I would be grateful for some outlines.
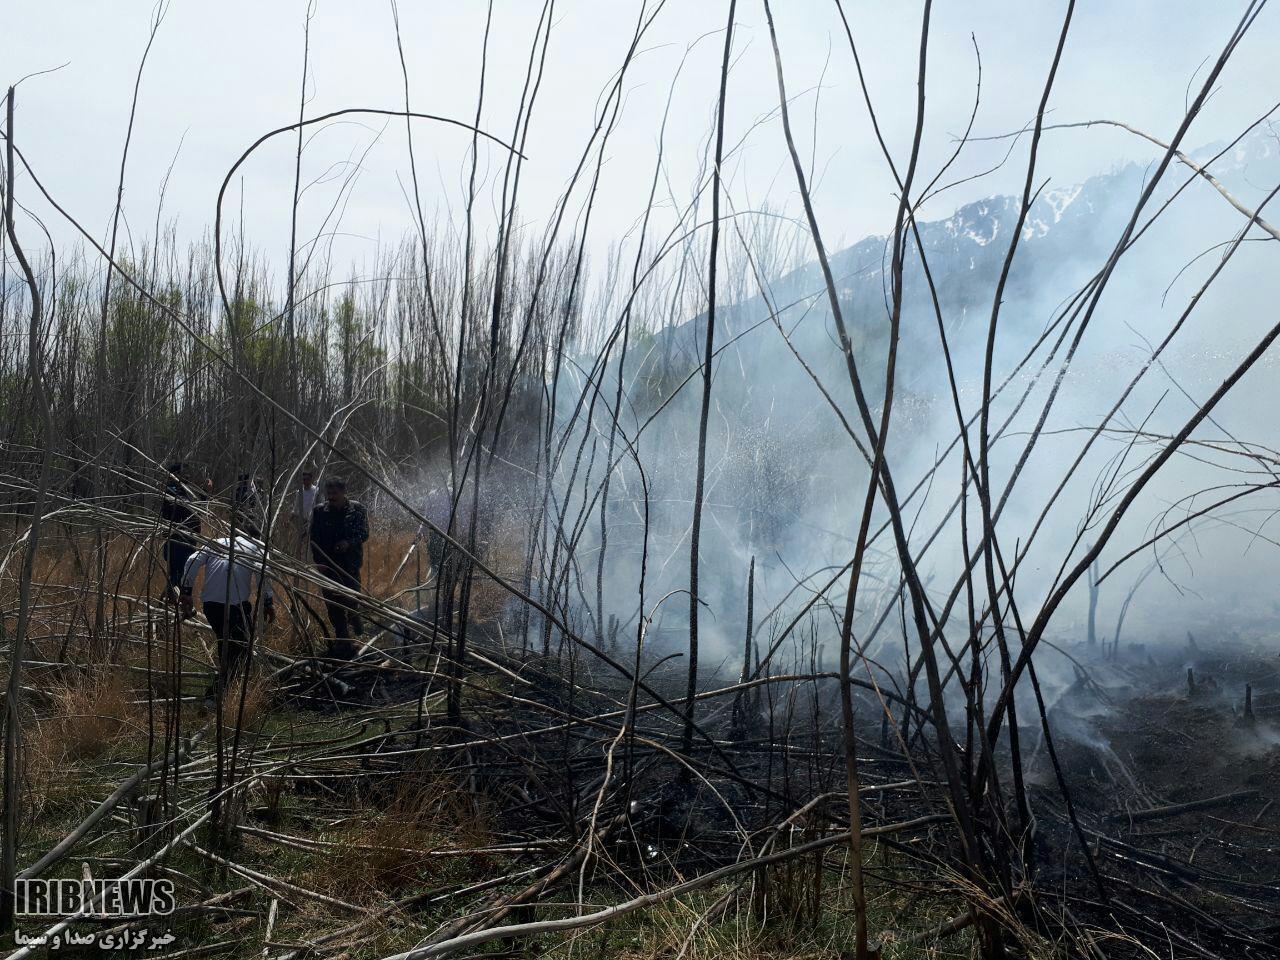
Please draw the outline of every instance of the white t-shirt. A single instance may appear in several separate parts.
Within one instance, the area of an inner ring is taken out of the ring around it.
[[[309,521],[314,508],[319,487],[313,486],[311,487],[303,487],[298,490],[294,507],[295,516]]]
[[[261,546],[252,540],[236,536],[233,562],[229,538],[222,538],[200,549],[189,558],[184,568],[182,586],[184,593],[190,591],[201,568],[205,571],[201,597],[202,602],[238,604],[254,601],[256,594],[255,586],[261,572],[263,555]],[[263,596],[272,596],[270,582],[262,582]]]

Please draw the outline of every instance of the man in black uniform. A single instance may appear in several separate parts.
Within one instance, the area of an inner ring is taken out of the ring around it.
[[[191,507],[196,498],[195,491],[185,483],[185,464],[173,463],[168,468],[168,475],[163,487],[160,513],[165,539],[163,555],[167,565],[168,586],[171,593],[176,593],[181,584],[185,565],[196,549],[201,528],[200,518]]]
[[[314,508],[311,519],[310,538],[313,559],[322,574],[338,584],[353,591],[360,591],[363,560],[363,546],[369,535],[367,513],[363,505],[347,497],[345,480],[334,476],[324,483],[325,502]],[[358,601],[337,591],[324,589],[323,594],[335,639],[329,651],[330,656],[347,659],[355,653],[350,637],[363,635],[363,625],[358,610]]]

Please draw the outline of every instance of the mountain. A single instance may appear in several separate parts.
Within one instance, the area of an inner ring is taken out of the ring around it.
[[[1103,265],[1126,225],[1153,168],[1131,162],[1074,185],[1042,189],[1029,210],[1004,295],[1000,325],[1001,343],[1029,345],[1066,301]],[[949,218],[919,223],[920,239],[960,378],[969,380],[980,367],[995,289],[1016,223],[1021,198],[996,195],[961,206]],[[770,314],[764,298],[755,294],[720,311],[716,343],[728,344],[716,367],[715,392],[725,406],[751,416],[766,415],[797,393],[824,402],[771,322],[744,333]],[[882,371],[888,331],[889,237],[870,236],[830,256],[844,317],[869,394],[882,390]],[[1226,238],[1244,222],[1210,186],[1175,161],[1144,213],[1144,220],[1189,179],[1194,180],[1123,262],[1146,265],[1157,255],[1170,278],[1185,261],[1202,253],[1201,237]],[[812,261],[772,282],[768,300],[781,308],[779,319],[796,347],[852,417],[855,413],[820,268]],[[945,383],[936,313],[914,237],[907,244],[898,380],[906,404],[937,396]],[[1280,178],[1280,148],[1275,135],[1265,130],[1241,141],[1213,163],[1212,173],[1246,203],[1258,203]],[[699,363],[705,335],[705,314],[659,333],[659,344],[636,374],[637,381],[677,382]],[[1193,159],[1204,164],[1223,151],[1221,144],[1195,151]]]

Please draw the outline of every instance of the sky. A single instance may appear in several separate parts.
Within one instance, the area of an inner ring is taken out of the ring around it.
[[[262,133],[297,120],[306,1],[170,0],[145,66],[123,184],[127,239],[137,243],[154,230],[162,184],[166,184],[160,220],[174,223],[181,240],[198,238],[212,225],[218,188],[237,157]],[[50,191],[96,235],[104,238],[110,224],[133,86],[155,8],[148,2],[8,0],[0,48],[3,83],[55,67],[20,84],[17,97],[16,140]],[[630,232],[644,211],[664,110],[670,95],[659,202],[669,215],[693,197],[712,129],[727,3],[704,0],[647,0],[654,17],[625,79],[625,109],[608,145],[589,238],[593,257]],[[1167,138],[1180,122],[1190,85],[1217,55],[1245,6],[1240,1],[1123,0],[1078,5],[1050,107],[1054,121],[1115,118]],[[835,0],[773,0],[799,149],[812,169],[819,215],[829,246],[886,231],[896,206],[892,183],[869,123]],[[1049,0],[978,0],[935,5],[929,43],[922,169],[931,176],[950,154],[973,109],[979,50],[983,77],[974,135],[993,136],[1021,128],[1033,118],[1066,4]],[[637,0],[558,0],[520,186],[522,222],[537,228],[550,216],[590,136],[605,92],[629,45],[641,7]],[[412,229],[410,170],[403,120],[361,116],[310,128],[302,165],[301,233],[312,237],[338,203],[342,218],[327,220],[335,263],[366,264]],[[778,93],[762,3],[744,0],[737,8],[726,121],[728,203],[740,210],[770,207],[798,217],[800,210],[777,114]],[[314,0],[307,79],[308,116],[350,107],[402,108],[404,89],[390,2]],[[469,122],[475,114],[487,5],[479,0],[401,3],[399,13],[412,108]],[[887,142],[900,164],[905,161],[914,122],[922,4],[846,0],[845,8]],[[294,142],[287,134],[259,149],[234,179],[226,213],[276,269],[287,259]],[[1280,37],[1276,10],[1264,10],[1187,141],[1194,147],[1232,136],[1272,105],[1272,58]],[[542,4],[533,0],[494,0],[481,126],[501,139],[509,139]],[[428,219],[460,222],[469,168],[469,134],[422,120],[413,129],[423,209]],[[1048,134],[1040,168],[1053,185],[1069,184],[1154,151],[1129,134],[1091,129]],[[1022,188],[1024,147],[1002,169],[937,196],[923,216],[945,217],[962,202]],[[479,217],[491,234],[500,195],[502,148],[481,147]],[[1004,155],[1004,143],[969,145],[947,179],[979,174]],[[72,235],[20,179],[17,191],[64,245]]]

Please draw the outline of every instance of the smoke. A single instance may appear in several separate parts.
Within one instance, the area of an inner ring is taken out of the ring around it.
[[[1266,323],[1280,283],[1265,265],[1266,245],[1248,241],[1202,298],[1196,295],[1246,220],[1212,189],[1181,166],[1169,174],[1147,209],[1161,214],[1125,254],[1069,364],[1063,362],[1078,322],[1079,296],[1110,256],[1151,170],[1131,163],[1040,195],[1028,216],[1000,315],[993,366],[995,387],[1005,384],[992,408],[992,475],[997,500],[1016,468],[1019,476],[996,527],[1007,564],[1018,561],[1015,594],[1024,620],[1031,620],[1069,557],[1080,556],[1137,472],[1228,373]],[[719,316],[701,565],[703,663],[738,672],[743,654],[748,565],[755,558],[755,634],[764,647],[851,556],[868,469],[843,425],[862,435],[820,277],[802,242],[775,229],[743,235],[727,257],[732,303]],[[647,596],[656,599],[687,587],[698,398],[689,378],[697,368],[705,329],[698,289],[685,299],[693,319],[660,329],[627,361],[623,420],[630,447],[615,462],[608,508],[601,611],[591,589],[580,590],[571,604],[585,622],[617,617],[635,630],[647,494]],[[1278,573],[1266,526],[1277,501],[1265,488],[1197,519],[1127,559],[1099,588],[1096,621],[1099,640],[1120,643],[1158,642],[1192,624],[1210,636],[1257,629],[1276,613],[1267,585]],[[888,462],[901,494],[922,573],[939,608],[964,568],[957,499],[962,472],[956,422],[933,304],[916,245],[910,245]],[[1269,374],[1257,369],[1148,488],[1100,560],[1102,571],[1157,534],[1234,491],[1273,479],[1274,458],[1267,444]],[[1014,198],[990,197],[920,226],[966,419],[977,414],[991,300],[1018,208]],[[867,393],[880,403],[886,345],[886,238],[872,236],[832,256]],[[1280,174],[1276,138],[1266,130],[1251,135],[1212,167],[1221,182],[1247,207],[1259,202]],[[600,483],[611,414],[603,403],[569,446],[591,452],[556,476],[583,489],[560,492],[575,510],[589,509]],[[892,541],[878,538],[859,595],[857,633],[864,636],[895,596],[899,575]],[[665,602],[655,614],[649,638],[659,652],[678,651],[687,637],[687,602]],[[1060,610],[1048,636],[1069,645],[1085,640],[1089,589],[1083,581]],[[810,612],[824,638],[834,636],[847,585],[841,578]],[[600,544],[598,516],[580,529],[577,559],[593,581]],[[885,656],[901,661],[903,639],[896,612],[881,630]],[[1185,326],[1154,365],[1150,354],[1195,299]],[[1064,478],[1092,432],[1109,415],[1108,428],[1064,483]],[[1025,463],[1019,463],[1051,391],[1057,396]],[[598,379],[611,398],[620,362],[614,354]],[[971,551],[982,519],[971,490],[967,512]],[[1149,368],[1117,412],[1111,409],[1143,368]],[[762,291],[757,277],[762,260],[774,265]],[[782,652],[787,662],[799,654],[799,634]],[[962,599],[952,616],[964,620]]]

